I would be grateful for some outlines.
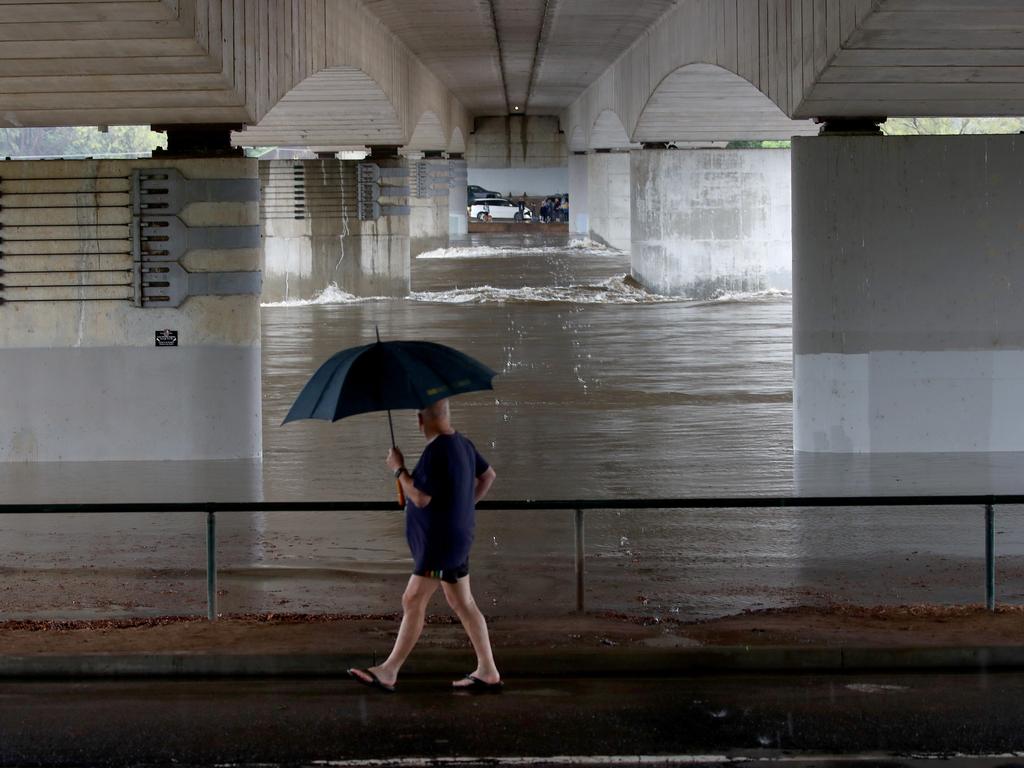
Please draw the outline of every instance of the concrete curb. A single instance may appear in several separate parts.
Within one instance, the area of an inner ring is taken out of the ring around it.
[[[991,670],[1024,668],[1024,646],[845,648],[784,646],[774,647],[717,646],[675,649],[499,649],[499,662],[506,677],[587,677],[745,673],[863,672],[906,670]],[[327,677],[344,675],[347,667],[374,663],[367,654],[107,654],[0,656],[0,679],[34,678],[245,677]],[[467,651],[425,649],[414,654],[402,675],[426,677],[461,675],[472,669],[474,657]]]

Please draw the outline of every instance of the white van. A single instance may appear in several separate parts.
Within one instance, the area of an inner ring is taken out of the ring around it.
[[[470,208],[470,217],[482,222],[489,220],[532,221],[533,214],[529,207],[525,206],[521,216],[519,209],[519,204],[504,198],[482,198],[474,201]]]

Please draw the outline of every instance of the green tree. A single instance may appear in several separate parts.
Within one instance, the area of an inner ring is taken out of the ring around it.
[[[166,146],[166,134],[153,132],[146,126],[112,126],[105,132],[89,127],[31,128],[0,129],[0,157],[58,157],[125,155],[144,155],[156,148]]]
[[[791,147],[791,142],[788,140],[737,140],[729,142],[726,148],[731,149],[769,149],[782,148],[787,149]]]
[[[978,134],[1012,134],[1024,131],[1024,118],[979,118],[920,117],[916,118],[891,118],[881,126],[885,135],[955,135]]]

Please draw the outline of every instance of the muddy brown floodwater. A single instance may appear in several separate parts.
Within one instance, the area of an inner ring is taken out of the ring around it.
[[[372,340],[376,325],[386,339],[432,339],[456,346],[500,371],[493,392],[461,396],[454,404],[455,425],[471,437],[500,473],[492,498],[601,498],[729,495],[1020,492],[1024,461],[1015,454],[845,457],[794,456],[791,449],[791,299],[775,292],[696,303],[649,295],[629,280],[626,255],[563,239],[480,238],[414,262],[414,295],[405,300],[355,300],[335,290],[306,304],[267,306],[263,313],[264,460],[260,462],[123,463],[1,466],[0,479],[8,501],[172,501],[213,499],[376,500],[392,498],[393,481],[383,464],[389,438],[385,416],[371,413],[334,424],[307,422],[278,426],[294,396],[317,365],[339,349]],[[592,512],[587,515],[587,600],[591,608],[684,618],[720,616],[748,609],[843,602],[862,603],[977,602],[983,598],[981,510],[951,508]],[[204,527],[200,515],[0,517],[3,574],[0,611],[4,617],[150,615],[204,611]],[[222,612],[379,612],[392,609],[409,569],[401,514],[268,513],[220,516]],[[571,515],[564,512],[481,512],[472,564],[477,599],[493,614],[566,613],[574,602]],[[1024,598],[1024,532],[1019,509],[1000,509],[997,528],[1000,600]],[[412,460],[422,444],[411,412],[395,414],[398,443]]]

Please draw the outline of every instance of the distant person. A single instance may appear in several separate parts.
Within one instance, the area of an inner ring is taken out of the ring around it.
[[[525,221],[525,214],[526,200],[525,195],[520,197],[518,204],[518,221]]]
[[[561,220],[561,197],[555,197],[553,203],[551,219],[556,222]]]
[[[550,198],[546,198],[543,202],[540,209],[540,219],[542,223],[547,223],[549,218],[550,212]]]
[[[469,582],[469,555],[475,529],[475,504],[488,493],[496,477],[495,471],[479,453],[471,441],[451,428],[448,399],[444,399],[420,411],[417,419],[427,444],[413,472],[406,470],[403,453],[396,448],[390,449],[386,462],[400,483],[406,498],[406,536],[414,561],[413,571],[402,598],[403,618],[392,652],[382,664],[364,669],[350,668],[347,673],[365,685],[393,692],[400,669],[415,646],[423,629],[428,603],[440,584],[449,604],[463,625],[477,656],[477,668],[462,679],[452,683],[453,689],[477,692],[498,692],[503,685],[494,660],[485,619],[474,601]]]

